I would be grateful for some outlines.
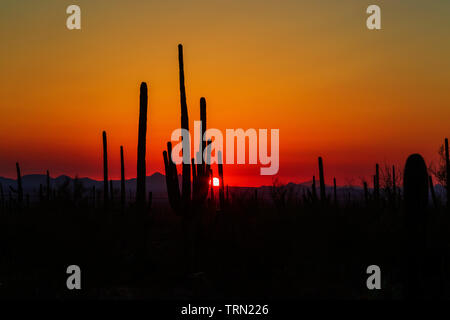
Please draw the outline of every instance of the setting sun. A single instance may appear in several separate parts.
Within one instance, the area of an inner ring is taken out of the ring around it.
[[[219,179],[216,177],[214,177],[213,180],[213,186],[215,187],[219,186],[220,182],[219,184]]]

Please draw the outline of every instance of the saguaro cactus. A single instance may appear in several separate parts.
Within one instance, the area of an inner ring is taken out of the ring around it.
[[[142,82],[140,88],[140,108],[139,119],[138,142],[137,169],[136,204],[137,202],[138,207],[145,208],[146,192],[146,162],[145,158],[146,154],[146,144],[147,122],[147,113],[148,103],[147,84],[144,82]]]
[[[18,200],[19,206],[22,206],[23,202],[23,194],[22,181],[20,167],[18,162],[16,163],[17,179],[17,183],[18,191],[17,189],[18,195]]]
[[[183,161],[182,170],[182,188],[180,193],[177,169],[172,159],[172,146],[171,142],[167,142],[167,151],[163,151],[163,155],[166,177],[166,183],[169,201],[172,208],[177,214],[186,217],[190,215],[196,208],[203,204],[208,195],[210,174],[210,164],[211,142],[205,143],[203,140],[203,136],[206,129],[206,100],[202,97],[200,100],[200,114],[202,126],[202,141],[200,144],[197,159],[201,161],[197,166],[192,168],[192,193],[191,190],[191,163]],[[187,131],[189,130],[188,111],[187,107],[184,80],[184,75],[183,52],[182,45],[178,45],[180,87],[181,117],[181,127]],[[190,146],[189,141],[183,141],[183,159],[190,159]],[[206,164],[202,161],[205,148],[208,160]],[[193,167],[195,159],[191,159]]]
[[[106,209],[108,205],[109,196],[108,195],[108,166],[107,147],[107,140],[106,131],[103,131],[103,159],[104,179],[104,188],[103,192],[104,196],[104,205]]]
[[[179,72],[180,92],[181,114],[181,128],[189,132],[189,122],[187,105],[186,98],[185,83],[184,70],[183,51],[183,47],[180,43],[178,46]],[[191,195],[190,168],[190,163],[186,163],[186,161],[183,161],[182,170],[182,199],[185,206],[189,205]],[[183,154],[183,159],[190,159],[190,146],[189,141],[183,140],[183,146],[182,150]]]
[[[326,201],[325,185],[324,178],[323,162],[322,157],[320,157],[318,158],[319,168],[319,173],[320,191],[320,195],[322,204],[324,204]]]
[[[125,174],[124,161],[124,157],[123,146],[120,146],[120,150],[121,168],[121,198],[120,196],[121,202],[121,206],[122,210],[124,209],[125,205],[125,196],[126,192],[125,187]]]
[[[419,280],[423,275],[421,271],[425,262],[424,256],[425,252],[426,211],[428,203],[428,182],[429,178],[425,162],[421,155],[417,154],[413,154],[408,157],[405,165],[403,181],[404,195],[404,201],[406,213],[405,217],[406,229],[406,246],[405,250],[406,256],[406,268],[405,272],[406,278],[406,293],[408,298],[419,298],[423,293],[423,289]]]
[[[429,180],[426,166],[424,160],[421,155],[417,154],[413,154],[408,157],[405,165],[404,174],[403,181],[404,179],[404,194],[405,206],[407,210],[412,210],[415,212],[418,210],[422,210],[426,208],[428,203],[428,180]]]

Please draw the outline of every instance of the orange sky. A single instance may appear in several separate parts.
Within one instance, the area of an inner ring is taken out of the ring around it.
[[[49,168],[53,176],[64,174],[102,178],[101,131],[108,132],[111,177],[119,178],[119,146],[124,144],[127,179],[135,176],[136,168],[139,83],[145,80],[149,86],[149,104],[147,170],[163,172],[162,151],[173,129],[179,127],[180,113],[178,82],[177,43],[184,44],[187,97],[191,127],[199,117],[199,98],[204,95],[207,100],[208,126],[224,130],[228,128],[280,128],[280,168],[278,177],[282,182],[310,180],[317,171],[317,156],[323,156],[328,184],[335,175],[339,184],[356,182],[373,172],[375,162],[403,165],[408,153],[421,152],[428,161],[435,159],[438,147],[450,133],[450,62],[449,19],[450,1],[371,1],[294,1],[198,0],[138,1],[72,1],[82,8],[82,31],[66,30],[66,7],[73,2],[59,1],[25,1],[1,0],[0,11],[0,176],[15,177],[15,161],[20,162],[24,174],[45,172]],[[226,183],[233,185],[270,184],[274,177],[260,177],[258,166],[225,166]],[[373,2],[381,6],[382,31],[369,31],[365,26],[365,9]]]

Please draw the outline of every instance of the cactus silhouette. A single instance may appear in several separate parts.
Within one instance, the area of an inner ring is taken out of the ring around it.
[[[103,161],[104,181],[104,188],[103,192],[104,196],[104,207],[107,208],[108,206],[109,197],[108,192],[108,165],[107,146],[107,140],[106,131],[103,131],[102,135],[103,137]]]
[[[179,77],[181,113],[181,128],[189,132],[189,121],[187,105],[186,98],[185,83],[184,70],[183,51],[183,47],[180,43],[178,46],[179,74]],[[190,163],[185,163],[189,161],[183,159],[190,159],[190,146],[189,141],[182,140],[183,146],[182,150],[183,154],[182,177],[182,200],[185,206],[189,205],[191,195],[190,168]]]
[[[418,280],[423,277],[422,269],[425,262],[425,245],[426,213],[428,202],[428,184],[429,178],[425,162],[421,155],[417,154],[412,154],[407,159],[404,170],[403,182],[406,232],[406,262],[406,268],[405,272],[406,280],[405,286],[407,298],[415,299],[422,296],[424,290]]]
[[[17,179],[17,183],[18,203],[20,207],[22,206],[23,202],[23,194],[22,181],[20,167],[18,162],[16,163]]]
[[[325,186],[324,177],[323,162],[322,157],[320,157],[318,158],[319,170],[319,174],[320,192],[320,199],[323,205],[324,203],[325,205],[326,199]]]
[[[405,164],[403,182],[404,194],[405,208],[414,212],[421,211],[427,207],[428,203],[428,183],[429,179],[425,162],[421,155],[417,154],[414,154],[409,156]]]
[[[178,215],[186,217],[198,208],[203,205],[208,195],[210,176],[210,166],[211,140],[206,143],[203,140],[200,144],[197,156],[197,167],[192,167],[192,183],[191,180],[191,163],[195,162],[190,157],[190,148],[189,141],[183,141],[182,189],[179,188],[177,168],[172,158],[172,146],[171,142],[167,142],[167,151],[163,152],[167,191],[170,204],[172,208]],[[179,65],[181,114],[181,125],[182,129],[189,130],[188,121],[188,111],[187,107],[184,80],[183,50],[182,45],[178,45]],[[200,115],[202,126],[202,138],[206,128],[206,99],[202,97],[200,100]],[[202,161],[205,148],[207,156],[206,163]],[[185,160],[190,158],[190,162]],[[191,193],[191,183],[193,188]]]
[[[121,198],[120,196],[121,202],[121,207],[122,211],[124,210],[125,206],[125,196],[126,192],[125,187],[125,176],[124,157],[123,146],[120,146],[120,152],[121,170]]]
[[[136,203],[138,207],[143,208],[145,207],[146,191],[146,145],[147,123],[147,113],[148,103],[147,84],[144,82],[142,82],[140,88],[140,105],[139,118],[138,141],[137,170]]]

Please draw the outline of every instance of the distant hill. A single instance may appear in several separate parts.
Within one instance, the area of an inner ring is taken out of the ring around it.
[[[155,201],[166,201],[167,196],[165,176],[158,172],[146,177],[146,186],[147,192],[152,192]],[[33,195],[37,195],[41,184],[45,189],[46,183],[46,175],[31,174],[22,176],[22,181],[24,192]],[[228,191],[232,194],[236,194],[252,196],[257,188],[258,198],[268,200],[272,199],[272,186],[248,187],[238,187],[230,186]],[[364,195],[363,190],[361,186],[339,186],[337,189],[337,196],[339,200],[344,200],[349,198],[356,199],[362,199]],[[300,183],[289,183],[283,186],[288,197],[294,197],[301,196],[311,188],[312,181]],[[85,177],[78,179],[86,189],[92,189],[93,185],[97,190],[103,190],[103,180],[95,180]],[[51,188],[57,188],[67,181],[71,187],[73,184],[74,178],[64,175],[54,178],[50,178]],[[6,194],[10,188],[17,189],[17,180],[0,177],[0,182]],[[136,189],[136,178],[125,180],[127,195],[127,199],[130,195],[134,196]],[[440,185],[436,185],[435,190],[438,195],[445,195],[445,188]],[[113,187],[118,194],[120,188],[120,180],[112,180]],[[329,197],[333,195],[333,186],[326,185],[326,192]],[[320,194],[318,183],[317,184],[317,194]],[[181,176],[179,176],[180,188],[181,186]]]

